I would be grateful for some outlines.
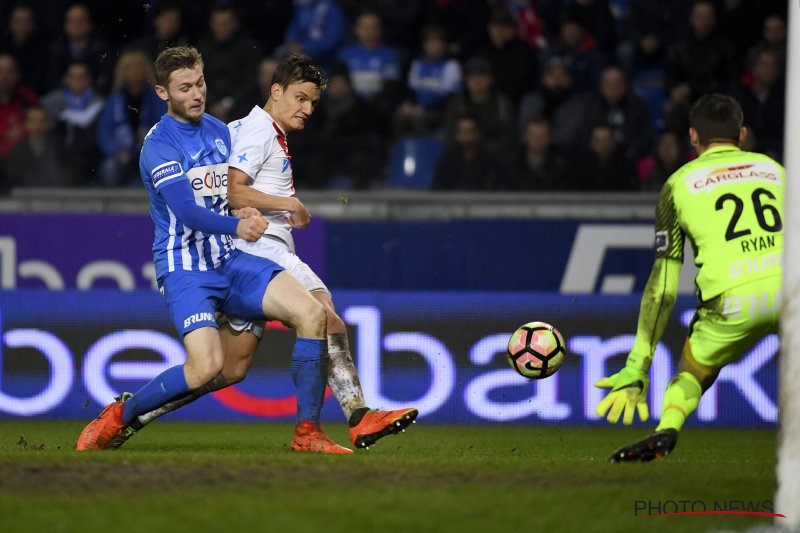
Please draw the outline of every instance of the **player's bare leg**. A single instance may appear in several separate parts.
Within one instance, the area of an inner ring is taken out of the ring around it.
[[[159,406],[166,396],[167,402],[182,398],[203,387],[219,377],[224,365],[224,354],[219,333],[216,328],[205,326],[191,331],[184,336],[184,344],[187,354],[186,364],[173,367],[162,373],[140,390],[135,397],[124,395],[105,407],[99,416],[86,426],[79,437],[76,448],[78,451],[103,449],[108,448],[125,434],[138,413],[143,414]]]
[[[145,426],[158,418],[193,402],[207,394],[242,381],[252,363],[260,339],[252,330],[238,331],[234,329],[226,322],[220,326],[219,331],[222,347],[225,357],[222,372],[206,384],[186,395],[149,412],[138,416],[108,444],[108,448],[118,448]],[[125,392],[116,400],[124,402],[134,395]]]
[[[346,325],[336,312],[331,296],[327,291],[319,290],[310,293],[326,308],[327,318],[328,363],[327,382],[340,405],[349,423],[351,442],[355,447],[366,449],[382,437],[404,431],[406,427],[415,421],[418,411],[414,408],[408,408],[391,411],[372,410],[368,408],[364,398],[359,378],[350,351]]]
[[[621,448],[613,453],[610,459],[613,462],[641,461],[646,462],[669,455],[677,444],[678,434],[686,420],[696,409],[702,395],[715,381],[721,369],[701,364],[693,356],[689,339],[687,339],[684,345],[678,371],[669,384],[665,392],[661,420],[654,433],[642,440]]]

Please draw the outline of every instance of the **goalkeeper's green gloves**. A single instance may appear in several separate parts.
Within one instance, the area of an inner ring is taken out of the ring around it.
[[[597,415],[603,417],[607,415],[607,421],[613,424],[618,422],[620,415],[624,413],[623,418],[623,424],[629,425],[633,422],[634,410],[638,412],[641,422],[649,420],[649,411],[646,399],[646,395],[649,383],[647,372],[633,366],[626,365],[621,371],[609,377],[603,378],[595,383],[595,387],[612,389],[597,406],[596,411]]]

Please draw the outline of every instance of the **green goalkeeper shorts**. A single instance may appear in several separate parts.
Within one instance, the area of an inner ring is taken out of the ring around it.
[[[731,288],[718,297],[703,303],[698,309],[690,326],[689,341],[693,357],[700,364],[712,367],[720,368],[739,359],[745,351],[765,335],[778,332],[781,282],[782,278],[778,275],[764,278]]]

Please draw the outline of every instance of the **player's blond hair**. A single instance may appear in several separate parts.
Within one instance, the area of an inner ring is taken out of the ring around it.
[[[202,70],[203,66],[203,60],[201,54],[196,48],[189,46],[176,46],[164,50],[160,53],[155,62],[156,82],[159,86],[167,87],[170,75],[174,72],[185,68],[190,69],[199,66]]]

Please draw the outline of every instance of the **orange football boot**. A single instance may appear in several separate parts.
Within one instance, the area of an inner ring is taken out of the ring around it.
[[[110,443],[119,435],[124,431],[127,426],[122,420],[122,416],[124,408],[124,402],[120,401],[115,401],[106,406],[97,418],[93,419],[83,430],[78,439],[76,447],[76,451],[97,450],[101,450],[107,448]]]
[[[320,425],[306,420],[302,420],[296,425],[292,445],[292,449],[297,452],[332,454],[354,454],[353,450],[340,445],[336,443],[325,434]]]
[[[383,437],[392,434],[403,432],[412,422],[414,424],[419,412],[416,408],[408,408],[390,411],[368,410],[363,416],[360,422],[355,426],[350,428],[350,435],[351,441],[356,448],[362,448],[366,449]]]

